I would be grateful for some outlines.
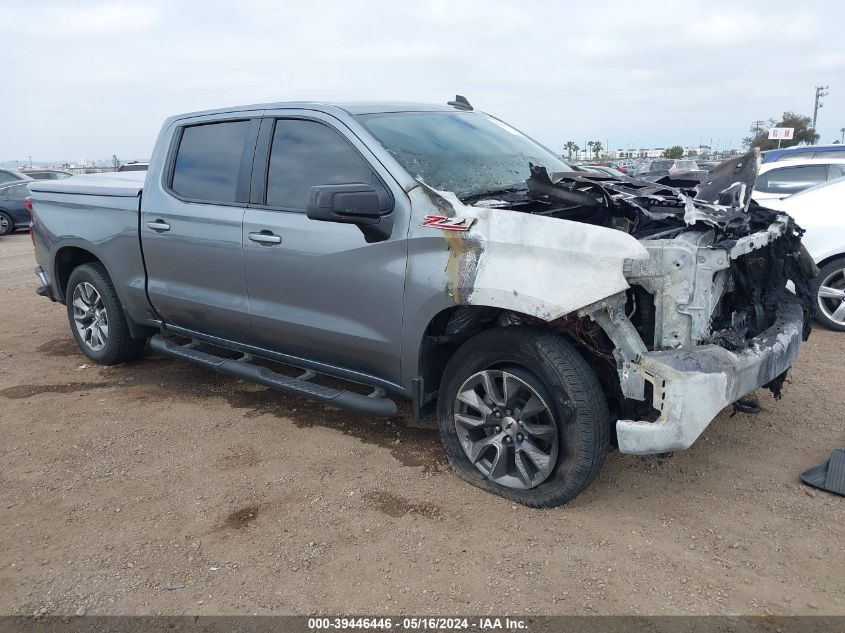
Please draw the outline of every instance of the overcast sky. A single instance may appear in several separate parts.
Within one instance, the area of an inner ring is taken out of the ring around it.
[[[136,0],[122,2],[22,0],[0,4],[0,68],[0,161],[102,159],[117,154],[122,160],[148,158],[162,121],[171,114],[229,105],[290,100],[387,100],[444,102],[458,93],[466,95],[475,107],[501,117],[557,151],[570,138],[580,145],[593,138],[615,147],[710,143],[738,147],[753,120],[779,116],[786,109],[812,115],[814,85],[830,85],[817,125],[824,143],[839,139],[845,118],[845,1],[739,3],[731,1],[646,2],[603,0],[596,2],[467,1],[357,2],[353,0],[282,0],[174,1]]]

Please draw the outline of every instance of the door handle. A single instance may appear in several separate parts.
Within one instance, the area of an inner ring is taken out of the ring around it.
[[[158,220],[147,222],[148,228],[160,232],[169,231],[171,227],[169,224],[160,219],[156,219]]]
[[[248,238],[252,241],[261,244],[266,244],[270,245],[275,244],[280,244],[282,241],[282,237],[278,235],[267,232],[252,232],[248,234]]]

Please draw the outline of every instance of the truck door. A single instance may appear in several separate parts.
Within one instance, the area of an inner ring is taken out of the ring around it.
[[[206,334],[249,343],[250,331],[242,248],[242,222],[249,194],[249,177],[260,118],[242,114],[236,118],[206,120],[177,127],[165,156],[154,157],[143,195],[140,231],[147,276],[147,290],[152,305],[168,324]],[[156,171],[164,176],[155,178]]]
[[[403,294],[407,254],[408,198],[358,138],[333,117],[311,111],[292,111],[279,116],[264,116],[258,142],[252,185],[252,202],[244,217],[244,258],[253,331],[259,345],[273,351],[366,373],[394,383],[399,381]],[[393,230],[388,238],[368,243],[358,225],[308,219],[305,211],[312,186],[369,182],[393,199]]]

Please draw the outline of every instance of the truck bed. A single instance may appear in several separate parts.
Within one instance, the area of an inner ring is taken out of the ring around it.
[[[147,172],[122,172],[113,173],[86,174],[60,180],[37,180],[29,184],[30,191],[37,192],[118,197],[137,197],[141,194]]]

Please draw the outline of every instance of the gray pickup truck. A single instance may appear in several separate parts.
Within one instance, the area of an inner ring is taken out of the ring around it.
[[[280,390],[380,419],[397,413],[396,399],[410,400],[410,424],[436,424],[452,466],[465,481],[535,508],[560,505],[574,498],[596,477],[611,443],[630,454],[664,453],[689,447],[720,410],[764,385],[777,396],[809,330],[807,280],[812,271],[800,243],[801,231],[789,217],[749,202],[760,158],[755,152],[722,164],[693,190],[579,170],[501,120],[476,111],[461,97],[447,105],[282,103],[228,108],[171,117],[161,130],[147,173],[82,176],[30,184],[39,294],[66,305],[70,327],[81,350],[95,363],[131,362],[149,345],[153,350]]]

